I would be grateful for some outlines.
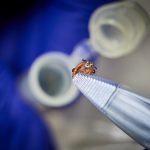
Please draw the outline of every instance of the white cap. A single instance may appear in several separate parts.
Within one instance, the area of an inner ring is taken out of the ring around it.
[[[75,100],[79,93],[78,89],[72,84],[71,80],[71,71],[72,65],[71,61],[68,56],[60,52],[51,52],[42,55],[36,59],[34,63],[33,63],[29,72],[28,79],[28,85],[34,100],[35,100],[46,106],[57,107],[63,106],[68,104]]]
[[[127,1],[123,2],[118,2],[106,5],[99,8],[92,14],[89,25],[90,39],[92,45],[95,49],[97,51],[102,55],[109,58],[115,58],[126,55],[127,54],[133,51],[141,42],[146,34],[148,30],[149,21],[149,17],[141,6],[135,2]]]

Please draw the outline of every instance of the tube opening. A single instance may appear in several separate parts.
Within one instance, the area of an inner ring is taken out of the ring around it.
[[[108,40],[119,44],[119,43],[124,41],[125,39],[123,32],[119,29],[113,25],[109,24],[105,24],[103,25],[102,26],[101,24],[100,29],[104,37]]]
[[[68,73],[66,69],[65,68],[67,67],[65,67],[60,64],[55,64],[57,65],[49,66],[45,66],[39,71],[39,75],[38,77],[39,81],[39,85],[40,85],[42,90],[47,94],[51,96],[60,96],[60,95],[65,93],[70,87],[71,83],[71,80],[69,72]]]

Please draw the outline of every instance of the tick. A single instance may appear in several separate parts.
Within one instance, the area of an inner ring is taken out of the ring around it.
[[[82,63],[81,61],[76,67],[72,69],[72,76],[73,78],[76,74],[81,73],[90,75],[95,73],[97,68],[96,67],[93,62],[86,60],[82,59]]]

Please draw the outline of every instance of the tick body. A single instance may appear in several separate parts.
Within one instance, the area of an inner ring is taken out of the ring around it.
[[[97,68],[95,67],[94,63],[86,60],[82,60],[82,62],[78,64],[75,68],[72,69],[72,77],[73,77],[77,74],[79,73],[88,74],[90,75],[95,73]]]

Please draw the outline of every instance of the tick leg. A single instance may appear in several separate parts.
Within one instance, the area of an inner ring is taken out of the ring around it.
[[[93,70],[92,73],[95,73],[97,71]]]
[[[73,73],[75,70],[75,68],[73,68],[72,71]]]

